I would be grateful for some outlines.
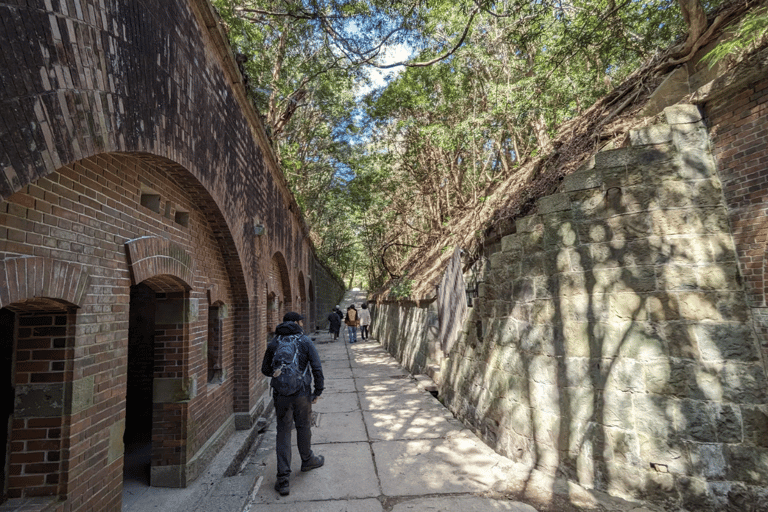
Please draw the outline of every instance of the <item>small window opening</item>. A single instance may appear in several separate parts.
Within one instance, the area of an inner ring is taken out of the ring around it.
[[[217,305],[213,305],[209,307],[207,356],[208,366],[208,384],[215,384],[221,383],[223,379],[222,370],[222,341],[223,321],[221,317],[221,308]]]
[[[179,211],[177,210],[175,214],[175,222],[180,225],[184,227],[188,227],[189,223],[189,212]]]
[[[152,193],[142,193],[140,201],[141,205],[157,213],[160,213],[160,195]]]

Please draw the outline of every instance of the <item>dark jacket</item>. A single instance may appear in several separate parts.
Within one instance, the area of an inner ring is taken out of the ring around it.
[[[332,311],[328,316],[328,320],[330,324],[330,330],[334,331],[338,331],[340,327],[341,323],[341,317],[334,311]]]
[[[278,345],[280,336],[298,334],[302,334],[298,341],[299,370],[303,371],[309,363],[311,369],[311,373],[314,378],[314,392],[311,394],[315,397],[320,396],[324,388],[324,378],[319,355],[312,341],[308,336],[304,335],[302,330],[297,323],[288,321],[279,324],[275,331],[276,336],[268,343],[262,364],[261,372],[265,375],[271,378],[273,372],[272,365],[272,360],[275,352]],[[312,378],[311,379],[309,371],[305,378],[305,385],[300,393],[306,394],[310,394]]]

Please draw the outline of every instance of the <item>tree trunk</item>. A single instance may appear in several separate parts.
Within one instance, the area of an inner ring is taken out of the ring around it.
[[[688,27],[688,32],[686,40],[682,48],[678,53],[684,55],[690,52],[693,48],[696,42],[704,33],[708,27],[707,17],[703,6],[699,0],[678,0],[683,18]]]

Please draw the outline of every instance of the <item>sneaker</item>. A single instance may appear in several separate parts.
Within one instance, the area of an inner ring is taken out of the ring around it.
[[[314,456],[305,463],[302,463],[301,470],[302,472],[306,472],[324,466],[324,456]]]
[[[277,492],[282,496],[286,496],[290,494],[289,485],[289,481],[287,480],[277,480],[274,487]]]

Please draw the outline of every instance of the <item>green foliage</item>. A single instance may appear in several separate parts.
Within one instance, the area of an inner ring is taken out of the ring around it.
[[[250,94],[267,127],[281,165],[306,218],[319,255],[346,280],[374,289],[400,273],[403,263],[416,248],[434,246],[456,220],[485,202],[495,188],[530,158],[550,152],[551,139],[560,123],[579,115],[661,47],[669,46],[685,27],[675,0],[571,0],[557,3],[510,0],[412,0],[213,0],[226,24],[234,50],[245,56],[242,60]],[[370,64],[386,67],[384,51],[403,45],[412,52],[408,66],[382,86],[361,97],[360,87],[368,87]],[[398,297],[410,295],[413,280],[403,276],[392,289]]]
[[[414,280],[407,277],[407,273],[401,278],[397,279],[391,287],[390,293],[394,299],[399,300],[409,298],[412,292],[412,288]]]
[[[755,9],[744,16],[736,27],[732,30],[732,38],[717,45],[701,60],[708,63],[710,68],[719,62],[729,57],[736,57],[749,51],[754,48],[759,46],[768,39],[768,8],[764,7]]]

